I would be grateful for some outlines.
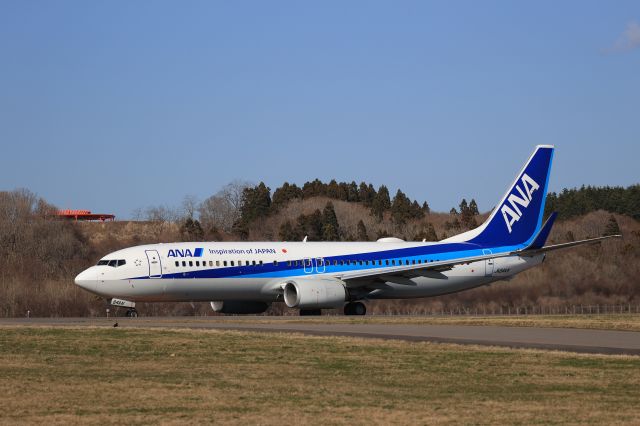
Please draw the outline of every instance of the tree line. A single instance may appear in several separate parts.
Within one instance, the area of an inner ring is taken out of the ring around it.
[[[554,211],[558,212],[560,218],[564,219],[568,219],[579,216],[598,210],[605,210],[612,213],[616,213],[629,216],[640,221],[640,185],[636,184],[628,187],[614,186],[615,187],[607,186],[600,187],[590,186],[581,186],[580,188],[566,189],[558,193],[554,192],[548,193],[547,197],[545,210],[547,215]]]

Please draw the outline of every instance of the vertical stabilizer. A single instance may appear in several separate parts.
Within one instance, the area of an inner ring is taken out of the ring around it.
[[[468,242],[488,247],[515,246],[525,244],[529,244],[538,233],[541,226],[547,191],[550,170],[554,153],[554,147],[549,145],[538,145],[535,150],[488,219],[478,228],[444,240],[448,242]]]

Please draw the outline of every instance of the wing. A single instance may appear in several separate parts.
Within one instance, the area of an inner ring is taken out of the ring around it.
[[[503,253],[464,257],[448,260],[418,264],[400,265],[392,266],[373,270],[357,271],[352,271],[344,272],[336,277],[346,282],[364,279],[378,278],[387,281],[395,281],[399,278],[412,278],[422,276],[432,276],[435,274],[452,269],[457,265],[468,264],[473,262],[504,257],[512,256],[514,252]]]
[[[607,236],[560,244],[546,246],[539,248],[526,248],[519,250],[502,253],[496,253],[483,255],[458,258],[449,260],[432,262],[419,264],[401,265],[393,266],[374,270],[346,272],[335,277],[347,283],[351,282],[357,286],[358,281],[377,279],[384,281],[398,282],[399,283],[408,281],[408,279],[422,276],[431,277],[439,273],[453,269],[457,265],[461,265],[484,260],[515,256],[535,256],[550,251],[565,248],[573,247],[578,245],[599,243],[603,240],[611,238],[620,238],[620,235]]]

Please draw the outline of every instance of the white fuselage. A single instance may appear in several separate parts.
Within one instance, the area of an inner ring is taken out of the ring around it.
[[[226,243],[222,242],[153,244],[124,249],[107,255],[96,265],[82,272],[76,279],[76,283],[86,289],[102,296],[137,301],[202,301],[225,300],[272,302],[282,300],[282,284],[291,279],[343,280],[352,299],[420,298],[456,292],[505,279],[542,262],[544,255],[528,257],[508,256],[457,265],[447,270],[425,270],[408,277],[391,273],[401,265],[428,264],[487,252],[476,247],[459,244],[394,242],[256,242]],[[366,275],[374,271],[378,274],[373,278]],[[389,276],[383,275],[386,270],[390,271]]]

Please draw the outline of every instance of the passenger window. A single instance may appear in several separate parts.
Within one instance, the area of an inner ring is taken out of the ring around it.
[[[230,266],[235,266],[234,263],[234,261],[230,261]]]
[[[338,265],[338,261],[336,260],[334,260],[333,263],[334,266],[337,266]]]
[[[178,267],[179,267],[179,261],[175,261],[175,266]]]
[[[195,262],[197,267],[201,266],[200,265],[200,262],[198,261]]]
[[[256,265],[256,261],[254,259],[252,262],[253,267],[254,266]]]
[[[118,262],[117,266],[122,266],[126,264],[126,260],[122,259],[120,260],[118,260]]]
[[[260,259],[259,263],[262,267],[263,264],[263,261],[261,260]]]
[[[223,266],[227,267],[225,266],[227,266],[227,261],[223,261]]]
[[[212,267],[213,265],[213,261],[209,261],[209,266]]]
[[[274,266],[278,266],[278,264],[277,260],[274,260],[273,263]]]
[[[191,261],[189,261],[189,266],[192,267],[193,267],[193,262]]]
[[[392,260],[392,265],[395,265],[395,260]]]
[[[186,267],[186,261],[182,261],[182,266],[185,267]]]

